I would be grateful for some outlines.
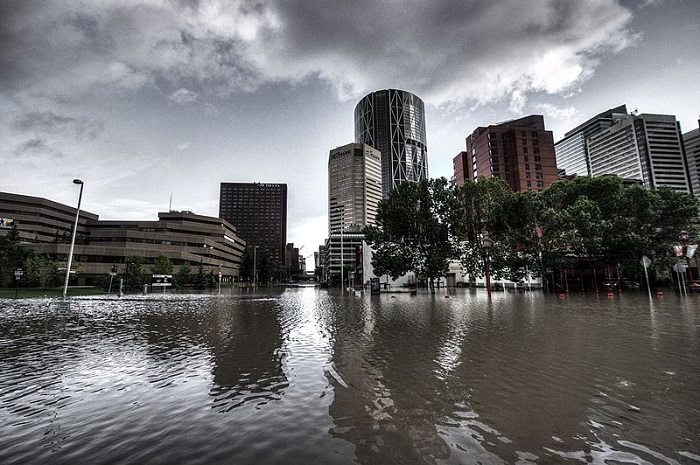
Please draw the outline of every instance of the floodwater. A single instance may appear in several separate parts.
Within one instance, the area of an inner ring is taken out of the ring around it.
[[[681,296],[671,290],[660,298],[639,292],[608,295],[573,294],[566,298],[538,293],[494,293],[491,305],[484,291],[428,294],[341,295],[338,290],[299,289],[251,291],[234,290],[218,295],[162,295],[73,299],[78,317],[60,318],[54,300],[0,300],[0,463],[5,464],[478,464],[577,463],[614,464],[700,464],[700,295]]]

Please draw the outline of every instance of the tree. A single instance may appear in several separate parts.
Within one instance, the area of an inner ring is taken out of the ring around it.
[[[157,274],[168,275],[172,274],[173,269],[173,265],[170,259],[162,253],[159,253],[154,262],[154,264],[151,268],[151,274]]]
[[[140,286],[143,284],[143,264],[144,260],[143,257],[136,255],[128,255],[125,260],[126,268],[125,266],[126,284],[132,288]]]
[[[197,267],[197,272],[194,276],[192,280],[193,286],[196,289],[204,289],[206,286],[206,277],[204,271],[203,264],[200,262]]]
[[[245,252],[243,256],[243,260],[241,264],[240,273],[240,279],[245,282],[252,282],[253,271],[254,267],[254,248],[251,246],[246,246]]]
[[[364,227],[365,240],[373,249],[372,266],[376,275],[389,274],[395,279],[411,271],[428,279],[431,291],[434,292],[434,279],[446,275],[450,260],[457,255],[457,238],[454,227],[459,217],[459,205],[456,201],[454,190],[450,188],[445,177],[412,183],[403,183],[396,187],[387,199],[380,202],[376,218],[376,225]]]
[[[184,287],[190,285],[192,280],[191,270],[191,266],[189,262],[185,261],[180,265],[180,269],[175,277],[176,285],[179,287]]]
[[[484,271],[485,251],[483,247],[484,232],[488,231],[488,235],[492,242],[492,247],[488,255],[494,276],[502,276],[507,268],[506,263],[506,258],[508,251],[514,248],[514,243],[507,220],[506,207],[512,204],[514,195],[503,180],[497,177],[481,178],[475,181],[468,181],[457,189],[456,194],[459,206],[459,218],[456,222],[456,228],[460,241],[459,257],[462,263],[464,271],[470,276],[482,276]]]
[[[35,287],[41,287],[46,288],[59,283],[59,276],[58,263],[46,257],[33,254],[31,254],[25,259],[24,266],[24,272],[30,286]]]
[[[6,286],[14,281],[14,271],[18,268],[22,267],[25,259],[30,252],[22,248],[19,242],[19,233],[15,226],[9,231],[4,236],[0,237],[0,285]]]
[[[257,279],[258,283],[266,284],[270,282],[272,270],[270,260],[267,254],[263,253],[264,254],[258,254]]]

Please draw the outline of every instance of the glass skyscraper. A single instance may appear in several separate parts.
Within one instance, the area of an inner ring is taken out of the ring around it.
[[[404,182],[417,182],[428,178],[428,168],[424,103],[420,98],[408,92],[394,89],[387,89],[371,93],[362,98],[355,108],[355,142],[367,144],[381,152],[382,166],[382,192],[384,199],[398,185]]]

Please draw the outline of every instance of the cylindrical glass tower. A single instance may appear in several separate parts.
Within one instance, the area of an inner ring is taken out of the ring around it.
[[[404,182],[417,182],[428,178],[428,170],[424,102],[420,98],[408,92],[394,89],[387,89],[374,92],[362,98],[355,108],[355,139],[357,143],[362,143],[372,146],[381,152],[382,164],[382,189],[384,199],[398,185]]]

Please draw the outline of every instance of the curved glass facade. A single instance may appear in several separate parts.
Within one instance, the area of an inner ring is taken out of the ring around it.
[[[387,89],[374,92],[362,98],[355,108],[355,141],[372,146],[381,152],[382,164],[382,189],[384,199],[398,185],[404,182],[416,182],[428,178],[427,148],[424,103],[420,98],[408,92],[394,89]]]

